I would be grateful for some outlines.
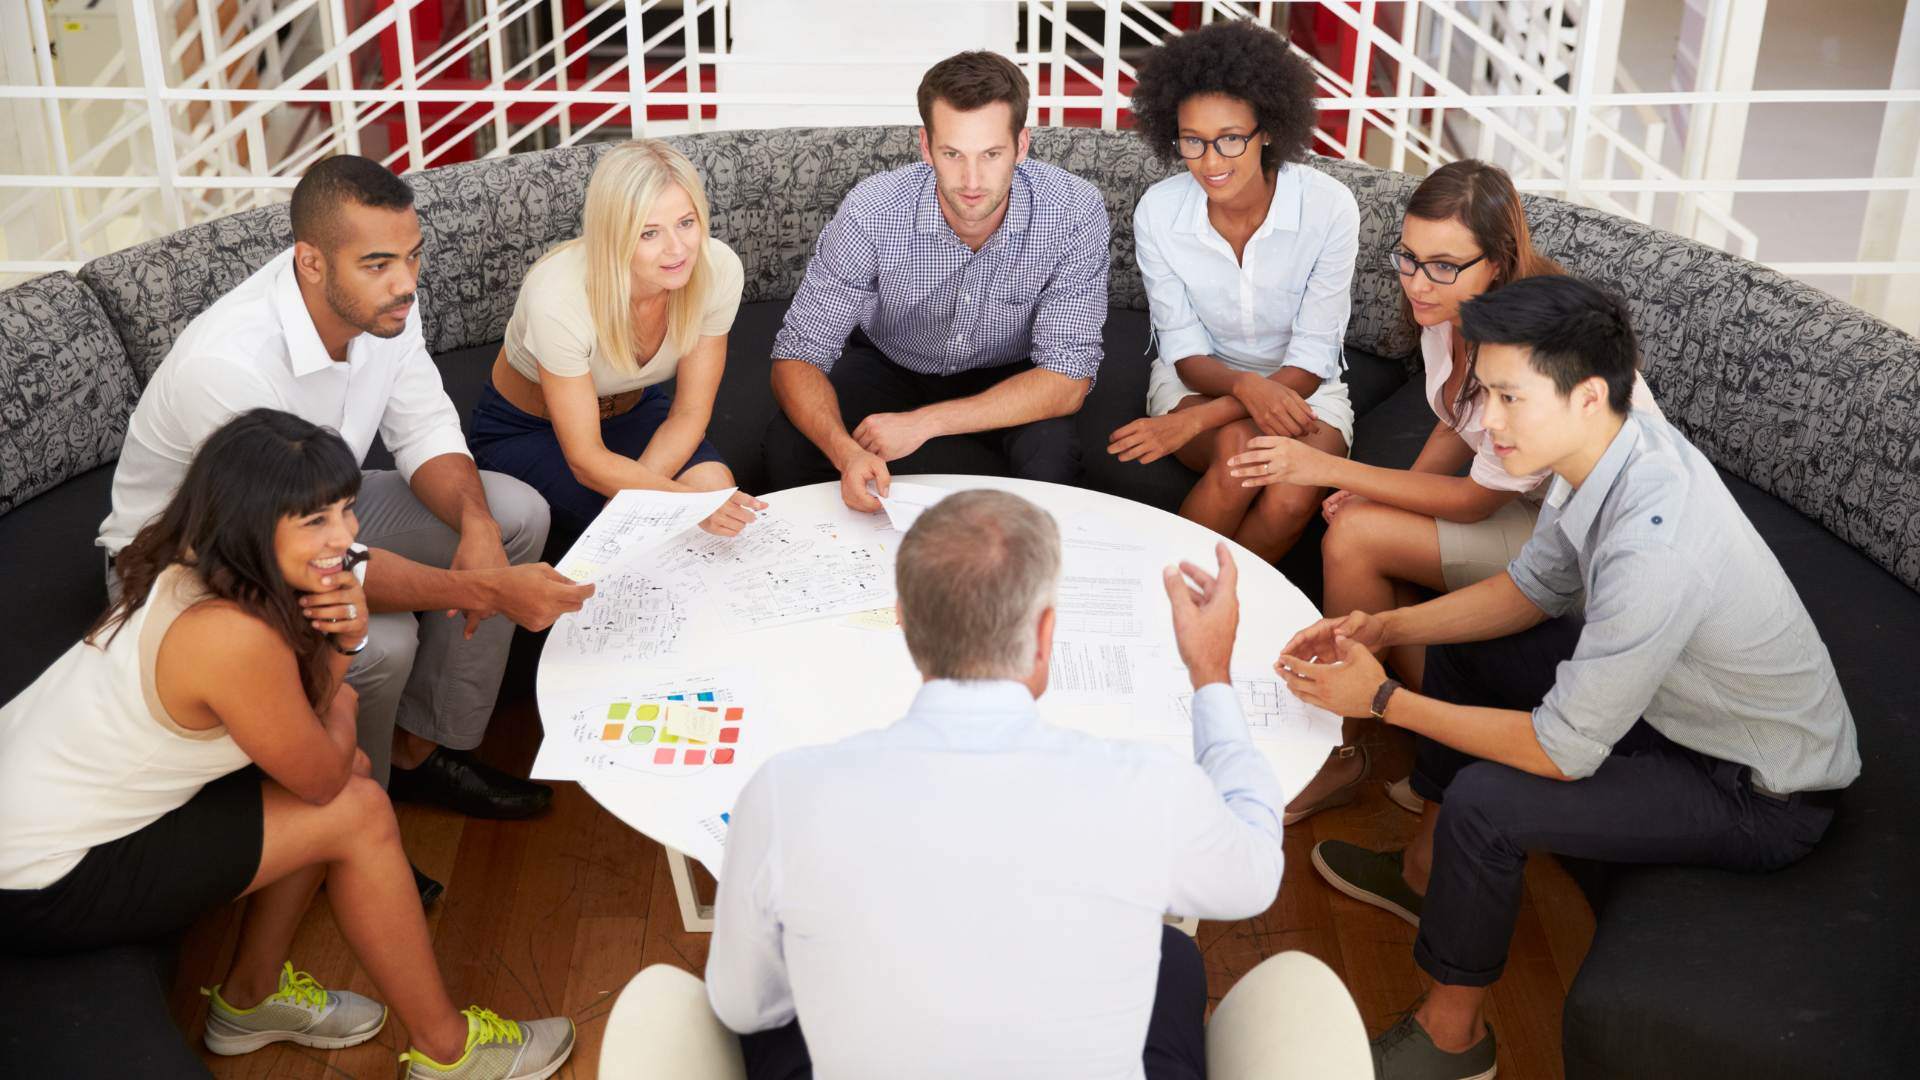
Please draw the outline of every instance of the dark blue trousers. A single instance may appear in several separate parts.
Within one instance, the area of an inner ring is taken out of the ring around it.
[[[1833,793],[1798,794],[1782,799],[1753,790],[1748,767],[1692,751],[1668,739],[1643,720],[1630,729],[1592,777],[1569,781],[1544,778],[1466,755],[1432,740],[1418,738],[1412,785],[1438,812],[1432,868],[1414,959],[1437,983],[1486,987],[1502,974],[1522,894],[1525,861],[1530,850],[1615,863],[1704,865],[1739,871],[1771,871],[1796,861],[1812,849],[1831,821]],[[1580,622],[1561,618],[1504,639],[1427,648],[1423,693],[1454,704],[1532,711],[1545,697],[1560,662],[1572,656],[1580,634]]]
[[[1206,1075],[1204,1019],[1207,1001],[1207,985],[1203,960],[1194,940],[1172,926],[1163,927],[1159,977],[1143,1053],[1146,1080],[1204,1080]],[[797,1019],[777,1029],[741,1036],[741,1044],[748,1080],[811,1080],[814,1069]]]
[[[1081,477],[1081,452],[1073,415],[1069,415],[991,431],[932,439],[909,455],[888,464],[890,474],[941,473],[1006,476],[1071,485]],[[981,394],[1013,375],[1034,369],[1028,361],[943,375],[923,375],[892,362],[857,331],[828,375],[849,433],[869,414],[913,411],[931,404]],[[839,479],[837,470],[782,412],[771,423],[764,447],[770,491]]]

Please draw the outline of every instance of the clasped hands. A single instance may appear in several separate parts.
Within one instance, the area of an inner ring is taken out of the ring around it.
[[[1343,717],[1363,717],[1371,715],[1373,697],[1386,677],[1385,670],[1372,651],[1386,644],[1385,626],[1377,615],[1357,611],[1345,616],[1324,618],[1301,630],[1287,643],[1273,668],[1297,697],[1308,704],[1320,707]]]

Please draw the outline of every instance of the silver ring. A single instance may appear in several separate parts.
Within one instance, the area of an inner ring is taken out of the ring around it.
[[[357,610],[356,605],[349,603],[347,606],[348,613],[347,620],[350,621],[357,618]]]
[[[1266,462],[1264,465],[1264,474],[1271,475],[1271,462]]]

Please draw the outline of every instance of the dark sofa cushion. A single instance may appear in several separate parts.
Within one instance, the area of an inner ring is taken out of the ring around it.
[[[203,1080],[210,1075],[168,1013],[166,990],[178,945],[172,941],[56,957],[19,957],[0,954],[0,1018],[0,1073],[17,1078],[61,1077],[65,1080]]]
[[[0,517],[0,552],[5,552],[5,583],[9,610],[31,615],[32,632],[19,629],[8,635],[8,647],[0,650],[0,702],[10,701],[77,640],[106,607],[103,551],[92,544],[109,509],[113,463],[91,470],[36,497]]]
[[[117,457],[139,386],[108,316],[88,290],[72,274],[48,274],[0,292],[0,516],[33,497]]]

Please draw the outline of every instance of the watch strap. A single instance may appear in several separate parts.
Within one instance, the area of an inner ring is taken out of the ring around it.
[[[1390,677],[1383,681],[1373,696],[1371,707],[1371,717],[1383,719],[1385,710],[1394,691],[1402,688],[1403,684],[1397,680]]]

